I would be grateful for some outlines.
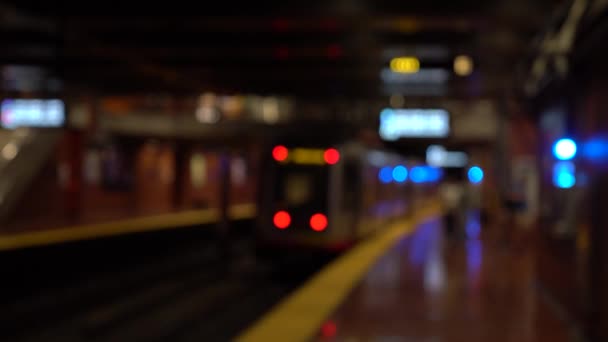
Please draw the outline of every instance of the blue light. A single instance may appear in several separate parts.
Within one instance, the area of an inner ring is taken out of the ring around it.
[[[392,171],[392,177],[396,182],[401,183],[405,182],[407,178],[408,174],[408,173],[407,169],[403,166],[401,165],[397,165]]]
[[[582,145],[581,151],[581,155],[590,161],[596,163],[604,163],[608,162],[608,137],[601,137],[594,137]]]
[[[430,167],[426,167],[428,176],[427,179],[428,182],[437,182],[442,178],[443,174],[442,169],[436,167],[432,167],[428,166]]]
[[[559,162],[554,165],[553,172],[553,182],[556,187],[565,189],[572,188],[576,184],[575,167],[572,162]]]
[[[412,168],[409,175],[412,182],[416,183],[437,182],[443,177],[443,172],[441,168],[433,167],[424,165],[422,166],[417,166]]]
[[[391,182],[393,178],[393,172],[392,168],[387,166],[388,167],[384,167],[379,170],[378,177],[381,182],[385,184],[387,184]]]
[[[575,142],[571,139],[559,139],[555,144],[553,148],[553,153],[556,158],[560,160],[569,160],[573,158],[576,154],[577,150],[577,146]]]
[[[394,115],[394,111],[393,110],[389,108],[386,108],[381,111],[380,116],[381,121],[388,120]]]
[[[465,216],[467,217],[465,229],[466,233],[469,238],[474,239],[478,238],[481,232],[481,221],[479,216],[479,212],[470,212]]]
[[[413,168],[412,169],[410,173],[410,179],[415,183],[422,183],[426,181],[427,179],[427,169],[421,166],[417,166]]]
[[[484,172],[483,171],[480,167],[476,166],[471,166],[473,167],[469,168],[468,173],[467,173],[469,181],[474,184],[477,184],[483,181],[484,176]]]

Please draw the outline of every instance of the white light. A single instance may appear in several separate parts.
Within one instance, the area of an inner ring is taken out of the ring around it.
[[[436,167],[465,167],[468,163],[468,157],[466,153],[462,152],[453,152],[445,150],[443,146],[436,145],[432,145],[427,148],[426,157],[426,161],[428,165]]]
[[[39,99],[5,99],[1,105],[1,109],[0,122],[3,127],[11,129],[19,127],[58,127],[62,126],[65,120],[65,112],[64,103],[58,99],[43,100]]]
[[[427,148],[426,157],[426,161],[430,166],[441,167],[445,159],[445,156],[447,152],[443,146],[436,145],[432,145]]]
[[[279,104],[276,98],[271,97],[263,99],[262,104],[262,117],[265,122],[270,124],[278,122],[280,114],[279,111]]]
[[[384,109],[380,115],[380,136],[385,140],[393,141],[405,137],[446,137],[449,133],[449,116],[448,112],[442,109]]]
[[[1,152],[2,157],[7,160],[11,160],[15,158],[19,151],[19,149],[16,144],[15,144],[11,142],[11,143],[6,144],[3,148]]]
[[[560,139],[555,143],[554,148],[554,154],[557,159],[562,160],[568,160],[572,159],[576,155],[577,149],[576,143],[570,139]]]
[[[220,114],[218,110],[214,107],[208,106],[204,106],[202,107],[198,107],[196,111],[196,118],[199,122],[204,123],[217,123],[220,119]]]

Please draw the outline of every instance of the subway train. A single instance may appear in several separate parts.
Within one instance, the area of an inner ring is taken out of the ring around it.
[[[385,226],[389,221],[406,216],[411,209],[411,199],[417,187],[427,186],[440,177],[438,169],[410,167],[411,163],[401,156],[381,149],[367,147],[363,143],[352,141],[331,146],[307,145],[283,141],[268,148],[263,163],[266,167],[260,178],[257,231],[258,250],[274,251],[285,248],[337,252],[344,250]],[[424,173],[424,181],[420,176],[415,183],[408,181],[408,169],[415,170],[418,177]]]

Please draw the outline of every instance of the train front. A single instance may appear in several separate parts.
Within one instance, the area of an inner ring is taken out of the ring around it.
[[[330,147],[314,147],[298,145],[276,145],[271,148],[261,186],[260,216],[258,224],[258,240],[263,248],[310,248],[322,250],[337,250],[345,248],[351,242],[347,233],[339,222],[336,205],[340,197],[336,190],[341,177],[343,159],[338,148]]]

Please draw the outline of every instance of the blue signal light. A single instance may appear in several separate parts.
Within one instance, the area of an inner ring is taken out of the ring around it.
[[[564,189],[572,188],[576,184],[575,167],[573,163],[568,161],[559,162],[554,165],[553,172],[553,182],[556,187]]]
[[[467,174],[469,181],[474,184],[478,184],[482,182],[484,177],[484,173],[482,169],[478,166],[473,166],[468,170]]]
[[[379,181],[385,184],[386,184],[390,183],[393,179],[393,171],[391,167],[390,167],[387,166],[380,169],[378,175]]]
[[[428,166],[424,165],[425,166],[417,166],[412,168],[410,172],[410,179],[415,183],[438,182],[442,178],[443,174],[442,170],[440,168]]]
[[[554,144],[553,149],[553,153],[555,157],[559,160],[569,160],[575,157],[577,150],[577,146],[575,142],[571,139],[564,138],[559,140]]]
[[[604,136],[598,136],[590,139],[582,145],[581,150],[581,155],[585,158],[594,163],[600,163],[602,164],[608,162],[608,137]]]
[[[408,173],[407,169],[403,166],[401,165],[397,165],[392,171],[392,177],[396,182],[401,183],[405,182],[407,178],[408,174]]]
[[[427,167],[428,177],[427,181],[430,182],[437,182],[442,178],[443,174],[442,169],[435,167],[429,167],[431,166]]]
[[[427,177],[427,171],[424,167],[418,166],[415,167],[411,169],[410,176],[412,182],[417,183],[422,183],[426,181]]]

